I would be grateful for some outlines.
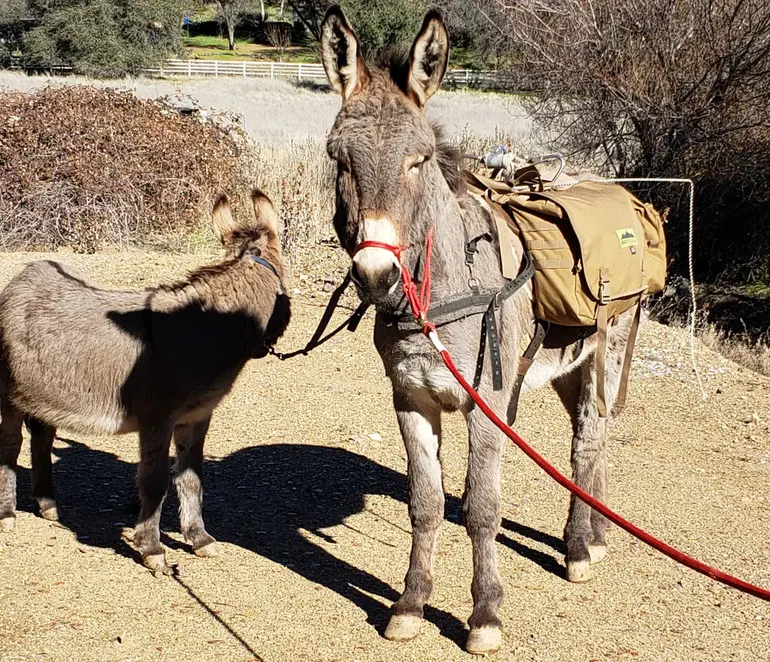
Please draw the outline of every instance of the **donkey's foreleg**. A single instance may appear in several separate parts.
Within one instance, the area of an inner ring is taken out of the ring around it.
[[[15,528],[16,516],[16,481],[17,463],[22,441],[21,427],[23,422],[23,414],[3,398],[0,402],[0,413],[2,417],[0,424],[0,532],[10,532]]]
[[[202,484],[203,452],[204,442],[210,421],[210,417],[195,423],[177,425],[174,432],[174,438],[176,449],[176,467],[174,480],[179,500],[179,513],[181,530],[185,538],[191,545],[196,555],[204,557],[218,556],[220,551],[214,538],[207,533],[202,516],[203,490]]]
[[[169,477],[168,466],[169,448],[173,428],[165,423],[157,426],[147,424],[140,427],[140,460],[137,481],[141,507],[138,523],[136,527],[134,541],[142,556],[143,563],[153,571],[159,571],[165,574],[171,574],[171,570],[166,562],[164,551],[160,543],[160,532],[159,527],[162,504],[166,493]]]
[[[606,438],[607,420],[599,417],[596,402],[596,373],[594,360],[589,360],[556,387],[567,408],[574,407],[572,414],[574,432],[571,455],[572,475],[573,482],[600,501],[606,502],[607,474],[607,457]],[[601,562],[606,554],[606,542],[605,533],[608,523],[606,519],[577,497],[572,496],[564,537],[567,550],[566,557],[566,576],[570,582],[583,582],[591,579],[589,564]],[[612,407],[617,391],[621,367],[621,357],[612,352],[608,352],[606,367],[606,391],[608,398],[608,408]],[[576,398],[565,397],[570,390],[573,394],[578,388],[573,381],[578,380],[580,396]]]
[[[419,407],[406,396],[394,394],[394,404],[408,459],[409,513],[412,526],[412,544],[409,568],[405,578],[405,591],[392,607],[392,615],[384,635],[388,639],[398,641],[408,641],[418,634],[425,604],[431,594],[433,586],[433,560],[437,531],[444,514],[444,497],[439,452],[441,437],[441,412],[432,402],[422,403]]]
[[[53,521],[58,521],[58,511],[55,503],[52,478],[52,462],[51,453],[55,435],[55,428],[35,418],[28,418],[28,427],[31,434],[32,482],[32,495],[37,500],[41,517]]]
[[[482,412],[475,408],[467,416],[469,435],[469,454],[463,508],[465,525],[471,540],[473,551],[473,579],[471,589],[474,606],[468,622],[471,627],[465,649],[471,654],[482,654],[496,652],[502,644],[501,622],[497,613],[503,597],[503,589],[498,572],[495,538],[498,532],[501,514],[500,491],[500,468],[504,437]]]

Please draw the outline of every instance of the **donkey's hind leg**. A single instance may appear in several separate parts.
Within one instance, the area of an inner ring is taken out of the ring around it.
[[[3,397],[0,401],[0,413],[2,417],[0,424],[0,532],[10,532],[15,528],[16,514],[16,481],[17,463],[22,441],[21,427],[23,422],[23,414]]]
[[[409,513],[412,526],[412,543],[409,567],[405,579],[405,591],[392,607],[392,615],[384,634],[385,638],[395,641],[407,641],[416,637],[419,632],[424,606],[430,596],[433,586],[433,561],[437,531],[444,514],[444,496],[439,451],[441,440],[441,412],[434,403],[421,400],[419,408],[413,399],[394,393],[394,404],[408,459]]]
[[[203,557],[218,556],[221,552],[214,538],[207,533],[202,516],[203,491],[202,482],[203,448],[210,421],[210,417],[205,420],[190,424],[177,425],[174,432],[174,438],[176,449],[176,474],[174,479],[179,499],[179,513],[181,530],[185,538],[191,545],[196,555]]]
[[[48,520],[55,521],[59,519],[53,491],[51,451],[55,435],[55,428],[35,418],[27,418],[27,425],[31,435],[32,477],[32,495],[37,500],[41,517]]]
[[[167,565],[164,552],[160,542],[160,521],[162,505],[166,493],[169,477],[168,465],[169,449],[172,433],[172,428],[165,424],[157,426],[145,423],[140,426],[140,461],[138,470],[137,481],[141,507],[138,522],[135,530],[134,543],[141,553],[144,565],[154,571],[172,575],[172,569]]]
[[[573,482],[601,502],[606,502],[607,468],[606,430],[607,420],[599,417],[596,405],[596,374],[594,360],[588,360],[577,369],[553,382],[554,386],[572,419],[573,433],[571,460]],[[566,578],[572,582],[585,582],[591,578],[590,564],[600,562],[606,556],[606,543],[605,532],[608,523],[606,519],[574,495],[570,499],[570,507],[564,534],[566,549]],[[606,366],[606,372],[608,403],[610,407],[617,389],[620,373],[620,365],[615,356],[610,353]]]

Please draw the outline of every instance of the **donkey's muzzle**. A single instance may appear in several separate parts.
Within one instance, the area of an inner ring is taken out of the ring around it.
[[[371,269],[367,267],[366,263],[353,261],[351,268],[351,277],[353,281],[363,294],[373,301],[383,298],[390,294],[395,288],[400,279],[400,268],[395,262],[386,265],[382,268]]]

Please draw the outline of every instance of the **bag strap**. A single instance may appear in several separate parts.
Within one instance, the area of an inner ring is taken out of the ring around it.
[[[598,413],[601,418],[607,418],[606,394],[605,390],[606,382],[606,372],[605,367],[607,332],[608,322],[606,305],[600,305],[597,317],[597,330],[598,336],[596,354],[597,402]],[[613,416],[619,415],[624,409],[626,400],[628,380],[636,338],[640,322],[641,312],[641,298],[636,305],[636,308],[626,344],[622,369],[615,401],[612,411]]]
[[[641,300],[637,304],[633,320],[629,331],[622,370],[617,395],[612,412],[613,416],[619,415],[623,410],[625,406],[629,373],[637,334],[640,323],[641,311]]]
[[[536,318],[535,323],[535,332],[530,342],[519,360],[517,370],[517,378],[511,396],[507,412],[508,425],[512,425],[516,421],[519,400],[521,391],[526,374],[533,363],[535,356],[542,345],[550,327],[550,323]]]
[[[598,307],[597,320],[597,337],[596,360],[596,378],[597,382],[596,386],[597,404],[598,413],[600,418],[607,418],[606,391],[606,371],[605,369],[606,357],[608,322],[608,306],[604,303],[600,303]]]

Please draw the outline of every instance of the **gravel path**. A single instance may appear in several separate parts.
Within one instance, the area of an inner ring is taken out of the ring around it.
[[[205,660],[287,662],[469,661],[461,648],[470,611],[471,547],[458,521],[466,449],[461,418],[449,417],[443,451],[448,518],[439,534],[435,590],[421,635],[413,643],[393,644],[381,638],[389,607],[402,587],[409,546],[404,453],[389,398],[389,387],[371,342],[371,319],[355,334],[345,333],[310,356],[282,364],[272,359],[251,363],[214,418],[207,444],[205,515],[209,531],[223,543],[223,557],[200,560],[189,553],[178,532],[173,498],[166,505],[163,527],[170,558],[182,567],[181,577],[156,579],[140,565],[120,534],[134,519],[125,506],[132,496],[137,446],[135,437],[91,438],[62,431],[55,448],[61,526],[37,518],[31,503],[28,446],[23,447],[17,531],[0,536],[0,662],[23,660]],[[506,596],[501,614],[507,638],[497,660],[585,661],[624,660],[770,660],[770,606],[684,569],[613,528],[609,555],[588,585],[570,585],[564,580],[560,536],[566,515],[568,496],[513,448],[505,455],[503,477],[504,521],[497,544]],[[699,355],[709,399],[701,402],[688,362],[686,333],[649,323],[642,332],[631,380],[628,410],[611,432],[611,501],[622,514],[695,556],[764,586],[770,586],[770,382],[700,348]],[[201,257],[127,253],[84,256],[59,254],[106,287],[144,286],[179,275],[200,262]],[[552,391],[525,396],[518,423],[520,433],[564,471],[569,465],[568,421]],[[313,332],[324,296],[308,282],[295,301],[295,318],[281,349],[297,348]],[[32,254],[0,255],[0,286],[6,282]]]

